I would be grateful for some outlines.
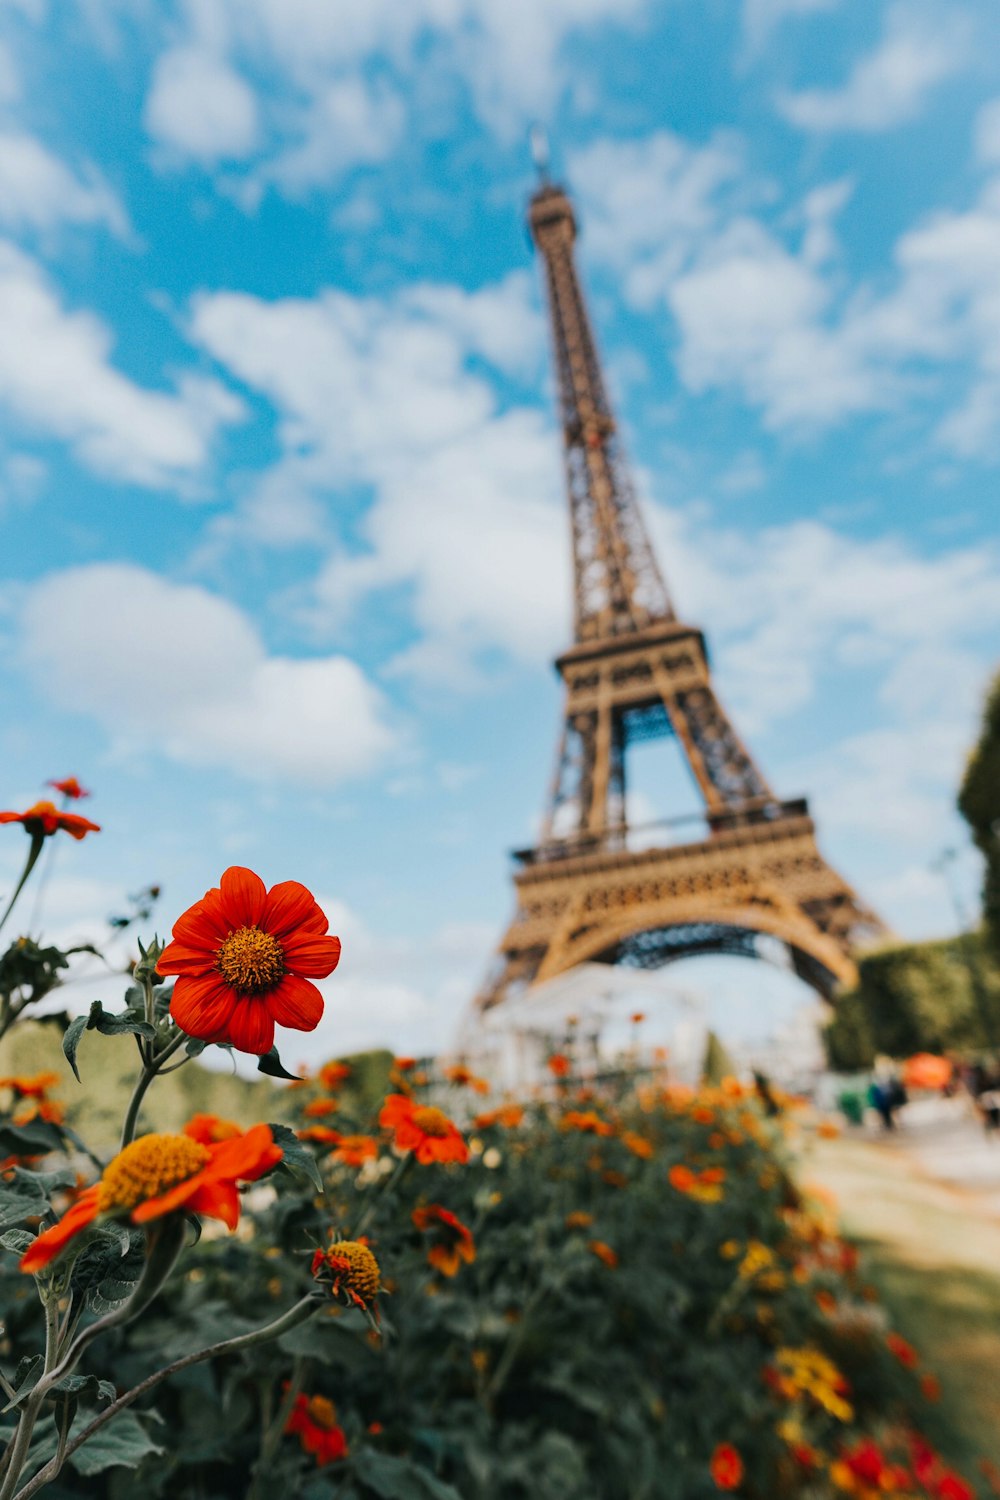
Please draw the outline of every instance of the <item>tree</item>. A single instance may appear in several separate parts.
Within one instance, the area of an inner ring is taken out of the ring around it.
[[[984,857],[983,914],[990,945],[996,958],[1000,959],[1000,674],[997,674],[987,695],[980,738],[971,753],[958,795],[958,808],[970,827],[974,840]]]

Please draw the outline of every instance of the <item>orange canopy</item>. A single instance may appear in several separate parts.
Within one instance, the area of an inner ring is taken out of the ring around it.
[[[950,1081],[953,1070],[952,1063],[946,1058],[928,1053],[919,1053],[904,1061],[902,1072],[903,1081],[906,1088],[919,1089],[941,1089]]]

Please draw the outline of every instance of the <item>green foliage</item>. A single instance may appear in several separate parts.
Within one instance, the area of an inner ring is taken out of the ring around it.
[[[951,939],[882,948],[859,959],[859,987],[838,1000],[834,1016],[824,1034],[829,1064],[842,1072],[868,1068],[879,1053],[902,1058],[921,1051],[980,1050],[990,1047],[993,1035],[1000,1035],[1000,973],[991,965],[985,942],[977,933]]]
[[[704,1082],[714,1086],[720,1084],[725,1077],[735,1077],[737,1070],[727,1049],[714,1031],[710,1030],[707,1035],[705,1053],[702,1065],[701,1075]]]
[[[983,914],[994,957],[1000,962],[1000,673],[991,685],[985,706],[980,737],[969,758],[958,796],[959,810],[970,826],[975,841],[985,860],[983,895]]]

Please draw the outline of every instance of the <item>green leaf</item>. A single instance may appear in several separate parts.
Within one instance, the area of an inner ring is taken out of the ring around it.
[[[69,1462],[82,1476],[89,1477],[116,1466],[135,1468],[150,1454],[160,1454],[165,1450],[152,1440],[139,1418],[133,1411],[126,1410],[113,1419],[71,1455]],[[71,1437],[77,1435],[91,1420],[83,1413],[78,1416],[71,1429]]]
[[[276,1047],[272,1046],[269,1052],[258,1058],[258,1071],[268,1076],[296,1081],[301,1081],[299,1076],[286,1070],[282,1064]]]
[[[16,1408],[34,1387],[44,1368],[44,1358],[40,1353],[33,1356],[25,1356],[18,1363],[11,1382],[14,1394],[3,1409],[5,1412]]]
[[[63,1050],[78,1080],[80,1076],[76,1061],[76,1051],[84,1031],[92,1029],[106,1035],[132,1033],[152,1041],[156,1032],[152,1025],[129,1010],[116,1015],[105,1011],[100,1001],[93,1001],[87,1018],[77,1017],[68,1027],[63,1039]]]
[[[110,1311],[130,1296],[145,1264],[145,1235],[114,1221],[107,1221],[96,1229],[93,1240],[81,1253],[74,1264],[71,1285],[76,1294],[86,1296],[88,1307],[99,1313]]]
[[[0,1157],[11,1155],[22,1157],[41,1156],[61,1149],[63,1144],[60,1131],[54,1126],[44,1121],[37,1120],[23,1125],[15,1125],[9,1122],[0,1123]]]
[[[363,1450],[353,1459],[352,1466],[355,1476],[370,1488],[380,1500],[463,1500],[458,1491],[409,1459],[401,1458],[371,1450]]]
[[[116,1398],[117,1392],[115,1385],[110,1381],[98,1378],[95,1374],[73,1374],[65,1377],[52,1388],[54,1393],[74,1396],[85,1404],[101,1406],[109,1404]]]
[[[290,1128],[281,1124],[271,1123],[270,1128],[276,1144],[282,1148],[283,1156],[280,1165],[295,1176],[307,1178],[318,1191],[323,1192],[323,1182],[313,1155],[298,1139]]]
[[[16,1168],[10,1179],[0,1184],[0,1229],[5,1229],[18,1224],[28,1217],[40,1217],[48,1211],[49,1205],[48,1196],[43,1186],[33,1174],[26,1174]]]
[[[22,1255],[35,1238],[34,1234],[28,1230],[13,1228],[6,1231],[0,1235],[0,1246],[17,1254]]]

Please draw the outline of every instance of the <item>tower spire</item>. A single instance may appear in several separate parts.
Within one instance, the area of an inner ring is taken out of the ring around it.
[[[566,476],[569,495],[573,545],[575,638],[579,642],[629,634],[675,617],[669,594],[651,547],[623,453],[577,271],[573,251],[577,223],[567,192],[547,180],[547,146],[544,176],[530,202],[528,217],[531,233],[544,262],[563,432]]]

